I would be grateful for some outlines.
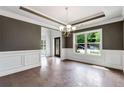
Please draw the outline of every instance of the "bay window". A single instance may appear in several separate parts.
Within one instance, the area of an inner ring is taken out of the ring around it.
[[[102,29],[95,29],[97,30],[88,31],[84,32],[74,33],[74,51],[77,53],[81,54],[96,55],[100,55],[101,54],[102,44]]]

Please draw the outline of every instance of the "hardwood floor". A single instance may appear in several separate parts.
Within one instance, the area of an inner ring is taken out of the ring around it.
[[[41,87],[79,87],[83,86],[85,87],[98,86],[111,87],[113,86],[124,87],[124,75],[122,72],[122,71],[117,70],[113,70],[106,68],[98,66],[85,64],[72,61],[66,61],[62,62],[59,58],[55,58],[53,57],[46,59],[44,56],[42,59],[41,65],[42,63],[42,67],[39,67],[25,71],[10,75],[2,77],[0,77],[0,86],[3,87]]]

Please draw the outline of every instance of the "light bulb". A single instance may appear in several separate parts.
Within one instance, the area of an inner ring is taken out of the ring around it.
[[[69,28],[71,28],[71,25],[67,25],[66,27]]]
[[[64,29],[64,26],[60,26],[59,29],[61,31],[65,30]]]
[[[73,31],[77,29],[76,28],[75,26],[73,27],[72,28]]]

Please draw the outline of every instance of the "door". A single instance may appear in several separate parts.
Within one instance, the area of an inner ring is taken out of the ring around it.
[[[60,57],[60,37],[56,37],[55,39],[54,37],[54,54],[55,56]]]

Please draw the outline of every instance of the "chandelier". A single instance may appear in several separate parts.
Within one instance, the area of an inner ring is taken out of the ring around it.
[[[76,27],[71,25],[72,24],[68,24],[65,26],[61,26],[60,25],[59,30],[64,33],[62,34],[66,37],[68,37],[69,36],[71,32],[76,30]],[[65,9],[66,11],[66,15],[67,21],[68,23],[68,7],[66,7]]]

